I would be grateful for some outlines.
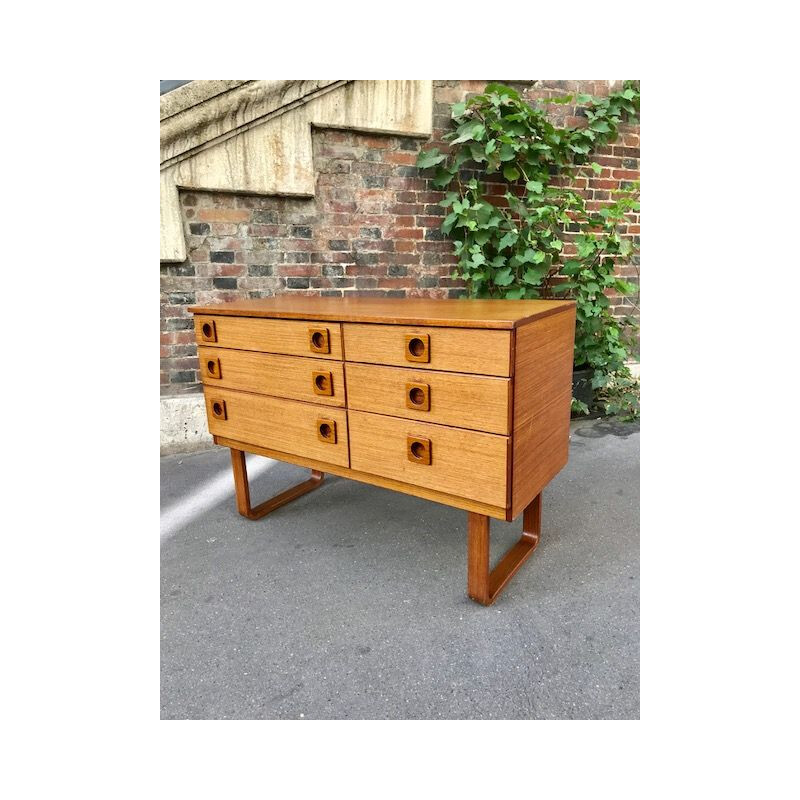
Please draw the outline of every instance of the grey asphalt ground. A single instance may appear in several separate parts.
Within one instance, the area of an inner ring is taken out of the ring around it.
[[[543,538],[537,550],[492,607],[481,607],[466,598],[466,512],[329,475],[322,487],[254,523],[236,514],[228,450],[218,449],[192,455],[162,457],[162,505],[167,523],[162,532],[162,719],[637,719],[639,715],[639,437],[637,426],[597,420],[573,423],[569,463],[543,493]],[[307,470],[254,457],[247,462],[267,468],[251,480],[254,504],[305,478]],[[510,524],[491,520],[493,560],[520,536],[521,518]]]

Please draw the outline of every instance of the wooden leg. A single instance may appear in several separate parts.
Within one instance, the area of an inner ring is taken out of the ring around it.
[[[324,473],[316,470],[311,470],[311,478],[283,492],[253,508],[250,503],[250,495],[244,451],[230,448],[236,495],[237,507],[239,513],[251,520],[257,520],[283,505],[311,491],[320,485],[324,477]]]
[[[490,518],[478,513],[468,512],[467,594],[470,598],[484,605],[491,605],[525,561],[534,551],[539,542],[541,530],[541,492],[523,512],[523,533],[521,539],[510,548],[493,570],[489,570]]]

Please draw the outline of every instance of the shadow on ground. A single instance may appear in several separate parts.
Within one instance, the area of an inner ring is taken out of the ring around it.
[[[317,490],[255,523],[236,514],[227,449],[162,459],[162,506],[171,522],[162,539],[162,719],[296,718],[487,719],[633,719],[639,715],[639,484],[638,427],[600,420],[573,423],[570,462],[544,493],[543,542],[493,607],[484,608],[466,599],[466,512],[332,476]],[[304,478],[306,471],[277,461],[252,481],[254,504]],[[515,541],[522,527],[519,519],[513,523],[492,522],[492,559]],[[199,489],[216,481],[218,497]]]

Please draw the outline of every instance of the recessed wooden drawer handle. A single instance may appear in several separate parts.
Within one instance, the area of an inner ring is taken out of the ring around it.
[[[223,420],[227,420],[226,400],[217,399],[210,402],[212,416],[216,419]]]
[[[405,354],[406,360],[414,362],[423,362],[428,363],[430,360],[430,337],[426,334],[420,334],[418,335],[407,335],[405,338]]]
[[[200,331],[202,341],[209,342],[217,342],[217,335],[215,322],[213,320],[202,323]]]
[[[420,383],[406,383],[406,407],[410,409],[421,411],[430,411],[430,388],[428,384]]]
[[[317,435],[320,440],[326,443],[336,444],[337,440],[336,428],[336,424],[335,420],[327,419],[317,419]]]
[[[219,379],[222,377],[221,372],[221,366],[219,358],[206,359],[205,365],[206,377],[214,379]]]
[[[309,340],[309,347],[312,352],[319,353],[330,353],[330,345],[329,332],[327,328],[310,328],[308,332]]]
[[[333,388],[332,373],[328,371],[314,371],[312,374],[312,384],[314,393],[318,395],[327,396],[333,396]]]
[[[425,438],[407,437],[407,456],[410,462],[427,465],[431,465],[431,441]]]

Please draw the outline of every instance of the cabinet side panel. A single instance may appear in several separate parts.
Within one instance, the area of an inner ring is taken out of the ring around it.
[[[514,383],[514,403],[511,518],[517,517],[567,462],[568,453],[575,318],[575,308],[568,310],[520,327],[516,331]]]

